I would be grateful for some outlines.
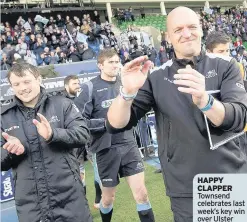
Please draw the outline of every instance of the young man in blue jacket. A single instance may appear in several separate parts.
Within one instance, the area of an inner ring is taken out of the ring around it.
[[[94,154],[94,159],[102,185],[102,198],[100,204],[100,211],[103,222],[110,222],[112,217],[114,196],[115,198],[116,187],[119,183],[119,177],[125,177],[131,189],[137,205],[137,209],[141,222],[154,222],[154,217],[153,212],[149,201],[147,192],[144,181],[144,167],[133,133],[133,129],[129,129],[114,135],[109,134],[106,130],[105,123],[108,109],[114,99],[119,93],[120,79],[118,74],[120,70],[120,59],[115,50],[113,49],[106,49],[101,51],[98,57],[98,66],[101,72],[99,76],[87,82],[82,86],[81,93],[75,100],[75,103],[81,111],[83,116],[86,118],[92,137],[92,141],[90,149]]]

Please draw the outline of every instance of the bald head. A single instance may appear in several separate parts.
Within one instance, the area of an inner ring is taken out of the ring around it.
[[[198,15],[192,10],[186,7],[177,7],[169,13],[167,20],[167,27],[168,41],[173,45],[175,53],[178,58],[185,59],[190,59],[200,54],[201,48],[201,43],[202,31],[200,25],[200,21]]]
[[[194,11],[189,8],[181,6],[178,7],[174,9],[168,14],[167,19],[167,28],[168,32],[169,30],[174,23],[174,22],[184,20],[187,16],[195,20],[193,21],[200,23],[198,16]]]

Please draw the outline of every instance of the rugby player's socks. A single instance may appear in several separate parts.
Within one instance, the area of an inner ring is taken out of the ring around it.
[[[109,206],[108,208],[104,208],[101,202],[100,203],[100,212],[102,220],[102,222],[110,222],[111,220],[113,209],[113,205]]]
[[[141,222],[153,222],[155,221],[153,212],[150,202],[146,202],[148,203],[138,204],[137,205],[137,209],[139,216]]]
[[[86,194],[86,186],[82,187],[84,188],[85,196]]]
[[[101,190],[99,183],[96,181],[94,181],[96,195],[95,198],[95,202],[96,204],[100,203],[102,193]]]

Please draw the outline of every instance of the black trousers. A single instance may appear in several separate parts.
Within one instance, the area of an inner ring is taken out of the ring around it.
[[[174,222],[193,222],[193,198],[191,197],[170,197],[171,206],[171,210],[173,211],[174,218]]]

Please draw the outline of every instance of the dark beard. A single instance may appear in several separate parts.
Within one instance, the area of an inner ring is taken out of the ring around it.
[[[72,91],[74,90],[69,89],[69,94],[73,96],[76,96],[77,95],[77,91]]]

